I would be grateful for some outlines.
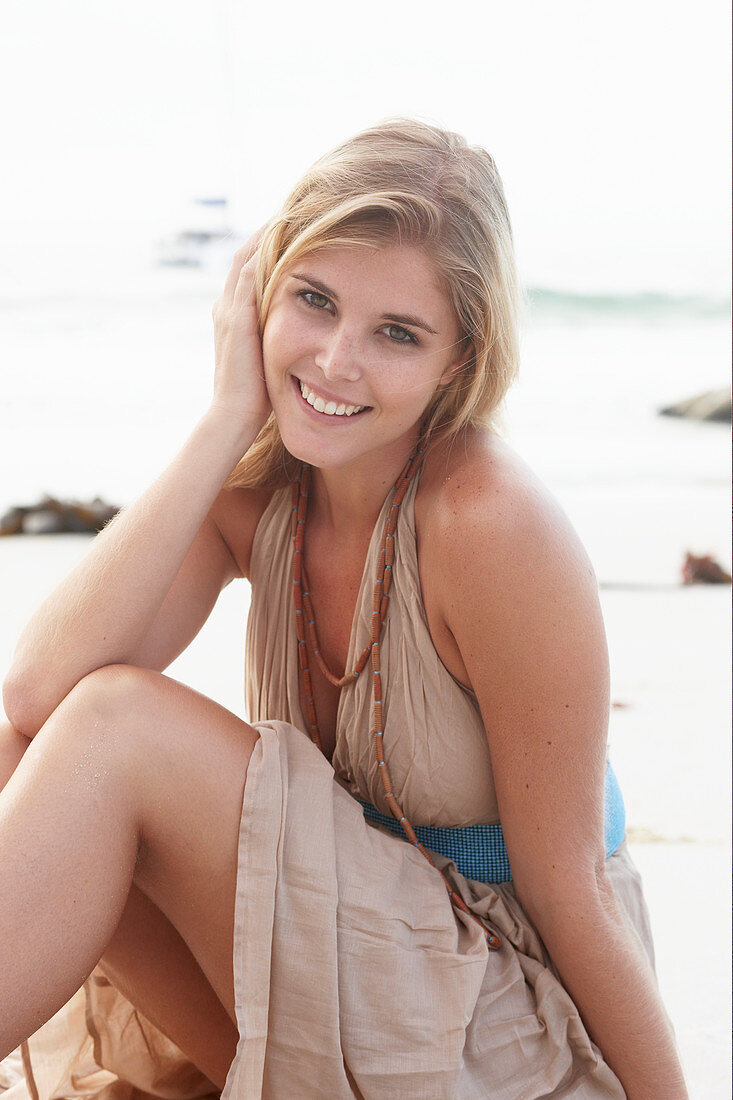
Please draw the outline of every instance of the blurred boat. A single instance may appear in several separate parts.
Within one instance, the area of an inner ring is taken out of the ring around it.
[[[246,238],[235,230],[231,224],[228,211],[228,201],[224,196],[195,199],[191,226],[164,238],[158,244],[158,263],[163,266],[198,268],[227,268],[234,252]]]

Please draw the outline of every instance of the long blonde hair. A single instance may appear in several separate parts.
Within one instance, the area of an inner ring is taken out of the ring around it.
[[[437,391],[424,417],[423,438],[430,444],[474,424],[490,425],[518,369],[518,289],[511,229],[502,184],[492,158],[482,147],[470,146],[460,135],[411,119],[394,119],[362,131],[318,160],[294,188],[263,238],[255,282],[262,332],[278,278],[297,261],[317,249],[343,244],[371,247],[397,239],[423,248],[435,263],[443,286],[451,301],[468,358],[451,382]],[[285,448],[275,419],[272,415],[226,482],[229,488],[284,484],[293,477],[298,464]]]

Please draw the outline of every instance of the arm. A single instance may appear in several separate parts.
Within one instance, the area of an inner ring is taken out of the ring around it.
[[[40,607],[21,635],[3,691],[7,715],[16,728],[31,738],[74,685],[92,670],[111,663],[137,663],[163,669],[187,644],[207,617],[221,588],[241,571],[218,527],[226,499],[221,489],[232,468],[253,442],[270,409],[264,384],[252,279],[254,264],[251,245],[237,255],[215,314],[217,359],[213,402],[171,464],[134,504],[126,509],[95,539],[85,559]]]
[[[450,482],[430,524],[432,561],[443,560],[443,619],[454,638],[469,682],[475,690],[488,734],[500,813],[517,895],[541,935],[561,979],[579,1009],[588,1030],[632,1100],[683,1100],[687,1095],[669,1022],[659,999],[652,971],[605,875],[603,828],[603,784],[609,698],[606,644],[593,572],[582,548],[560,509],[516,461],[483,456]]]

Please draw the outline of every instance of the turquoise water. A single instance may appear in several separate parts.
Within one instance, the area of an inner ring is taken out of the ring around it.
[[[620,320],[677,321],[685,319],[721,319],[730,316],[730,300],[723,297],[696,295],[675,295],[654,291],[624,294],[591,294],[541,287],[529,287],[526,294],[529,313],[534,317],[557,318],[572,318],[592,323],[600,318],[616,318]]]

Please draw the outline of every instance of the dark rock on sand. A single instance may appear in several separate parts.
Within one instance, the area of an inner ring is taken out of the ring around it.
[[[697,583],[714,584],[731,584],[731,577],[711,555],[701,556],[696,556],[687,551],[682,568],[682,583],[688,585]]]
[[[716,421],[729,423],[731,419],[731,390],[723,388],[704,393],[681,401],[660,410],[661,415],[680,417],[704,421]]]
[[[20,534],[91,533],[97,533],[118,513],[119,507],[105,503],[101,498],[96,498],[90,502],[82,502],[74,500],[62,501],[50,496],[44,496],[38,504],[12,507],[0,519],[0,536]]]

